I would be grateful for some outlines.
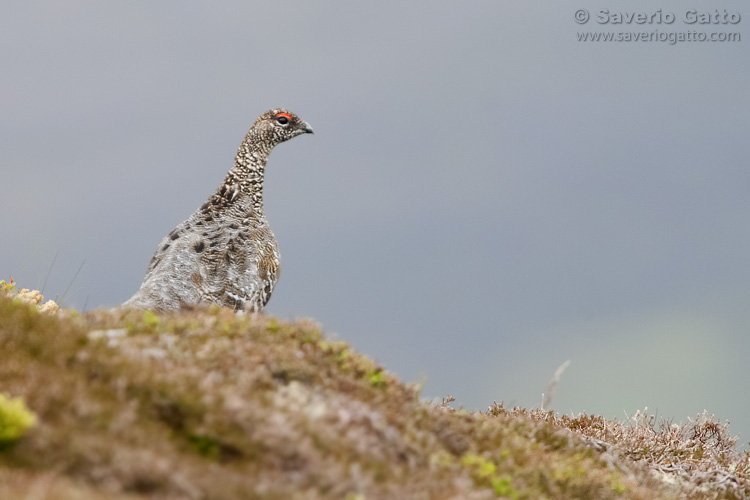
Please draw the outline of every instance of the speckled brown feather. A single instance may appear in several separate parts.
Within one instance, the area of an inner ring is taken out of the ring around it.
[[[280,260],[276,240],[268,225],[263,209],[263,186],[265,165],[273,147],[298,135],[313,132],[308,124],[285,109],[273,109],[260,116],[248,132],[238,150],[234,165],[218,188],[200,208],[163,239],[151,260],[141,288],[122,306],[135,308],[161,310],[209,304],[231,307],[238,310],[260,311],[269,300],[280,274]]]

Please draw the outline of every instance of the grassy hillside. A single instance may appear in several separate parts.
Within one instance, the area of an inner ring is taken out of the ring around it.
[[[214,309],[161,316],[137,311],[45,312],[0,293],[0,417],[0,498],[53,500],[146,499],[488,499],[492,498],[605,499],[750,498],[748,455],[737,454],[725,426],[703,416],[684,426],[660,426],[641,413],[626,425],[592,416],[564,417],[540,411],[509,410],[495,403],[487,412],[470,412],[420,400],[418,386],[405,384],[345,343],[326,340],[319,327],[310,321],[284,322],[265,316],[236,317],[230,310]]]

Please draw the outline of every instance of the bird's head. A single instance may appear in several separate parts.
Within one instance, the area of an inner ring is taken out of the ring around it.
[[[256,121],[252,128],[259,135],[273,146],[302,134],[313,133],[312,129],[308,123],[304,121],[296,115],[285,109],[272,109],[262,114]]]

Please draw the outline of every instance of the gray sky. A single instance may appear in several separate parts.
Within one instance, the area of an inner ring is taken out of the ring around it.
[[[22,286],[41,288],[54,260],[44,292],[50,299],[63,294],[83,262],[63,305],[85,309],[118,305],[137,289],[159,240],[203,203],[222,180],[247,129],[263,110],[286,106],[313,125],[316,134],[281,145],[271,156],[266,178],[266,211],[282,253],[282,277],[267,312],[286,318],[311,317],[409,382],[427,377],[425,397],[452,395],[467,408],[483,409],[494,401],[537,407],[556,367],[571,359],[551,404],[557,412],[591,412],[621,418],[645,407],[680,422],[706,409],[730,423],[744,444],[750,440],[750,397],[747,392],[750,317],[749,214],[750,32],[750,12],[742,1],[725,1],[721,6],[748,18],[735,25],[687,25],[682,18],[690,8],[713,12],[717,4],[674,1],[621,3],[569,2],[512,4],[495,0],[483,2],[126,2],[18,2],[5,6],[0,24],[0,166],[2,170],[0,279],[12,275]],[[740,32],[744,40],[735,43],[577,42],[576,32],[655,32]],[[596,14],[602,9],[675,13],[676,21],[670,25],[598,24]],[[573,17],[578,9],[589,9],[592,20],[580,26]]]

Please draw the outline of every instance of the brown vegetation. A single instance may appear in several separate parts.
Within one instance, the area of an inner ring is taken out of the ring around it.
[[[326,340],[317,325],[307,319],[291,323],[259,315],[237,317],[232,311],[220,308],[160,316],[140,311],[96,311],[82,315],[68,310],[47,314],[0,293],[0,392],[21,399],[36,418],[36,425],[0,450],[0,499],[289,499],[479,499],[492,498],[605,499],[750,498],[748,456],[737,453],[724,425],[704,416],[684,426],[661,427],[648,416],[638,413],[634,421],[623,424],[587,415],[573,418],[542,411],[508,410],[495,403],[487,412],[472,412],[420,401],[418,386],[404,384],[377,364],[351,350],[347,343]]]

